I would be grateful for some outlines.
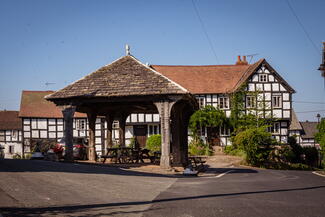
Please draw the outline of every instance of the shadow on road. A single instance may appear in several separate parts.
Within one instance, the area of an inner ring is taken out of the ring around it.
[[[5,159],[0,162],[0,173],[3,172],[60,172],[69,173],[92,174],[102,174],[113,175],[136,176],[142,176],[174,178],[196,178],[191,176],[184,176],[180,174],[166,174],[142,171],[127,170],[125,167],[112,166],[105,164],[101,165],[95,164],[71,163],[56,162],[39,160],[40,161],[33,160],[29,160]],[[257,173],[257,170],[235,168],[231,168],[232,172],[230,173]],[[230,168],[210,168],[205,172],[210,173],[221,173]]]
[[[69,213],[90,211],[94,208],[97,212],[99,208],[107,211],[107,209],[120,208],[126,208],[130,206],[144,205],[148,205],[160,203],[177,201],[188,200],[193,200],[211,198],[225,197],[243,195],[247,195],[262,194],[283,192],[302,191],[320,189],[325,188],[325,184],[321,186],[316,186],[300,188],[281,189],[257,191],[239,192],[230,193],[216,194],[200,195],[196,196],[180,197],[160,199],[149,201],[127,202],[108,203],[100,204],[75,205],[65,206],[48,207],[32,208],[8,207],[0,208],[0,210],[4,215],[13,216],[32,216],[44,214],[56,214],[60,215]],[[127,211],[128,213],[135,212],[146,212],[141,210],[139,211]],[[113,212],[117,215],[116,211]],[[106,215],[111,215],[110,213]]]

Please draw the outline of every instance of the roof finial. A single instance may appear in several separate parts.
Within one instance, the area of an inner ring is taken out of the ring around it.
[[[125,47],[126,51],[126,55],[130,55],[130,47],[127,43]]]

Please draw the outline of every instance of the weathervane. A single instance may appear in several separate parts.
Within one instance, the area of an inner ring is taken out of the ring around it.
[[[130,47],[127,43],[125,47],[126,51],[126,55],[130,55]]]

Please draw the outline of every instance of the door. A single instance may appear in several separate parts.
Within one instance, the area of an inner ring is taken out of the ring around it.
[[[136,125],[132,126],[134,127],[134,135],[136,142],[136,146],[140,147],[144,147],[146,146],[147,134],[147,125]]]

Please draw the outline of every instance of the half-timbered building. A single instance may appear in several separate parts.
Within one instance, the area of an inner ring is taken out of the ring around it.
[[[315,140],[315,135],[318,131],[317,128],[318,122],[304,121],[306,122],[299,122],[293,110],[293,114],[291,123],[289,129],[289,136],[293,136],[295,137],[298,144],[302,146],[319,146],[319,145]]]
[[[259,115],[264,118],[273,117],[276,121],[270,129],[274,137],[279,141],[284,143],[287,141],[289,124],[291,119],[292,99],[292,95],[295,91],[293,89],[265,59],[262,59],[253,64],[248,64],[245,55],[242,60],[239,55],[236,64],[232,65],[184,66],[160,65],[152,65],[153,68],[188,89],[191,93],[195,95],[200,106],[211,105],[225,111],[228,118],[231,112],[231,103],[230,96],[244,85],[246,88],[246,95],[243,101],[246,113],[255,113],[262,109],[263,110]],[[221,127],[218,134],[214,134],[215,140],[217,145],[225,146],[230,144],[230,130],[225,127]],[[208,130],[205,130],[205,136],[209,136]],[[263,104],[263,108],[258,107]]]
[[[264,105],[262,114],[258,113],[261,117],[266,118],[272,117],[277,120],[270,129],[274,137],[279,141],[285,143],[289,134],[289,126],[291,122],[292,114],[292,95],[295,91],[275,70],[264,58],[252,64],[248,64],[245,57],[238,57],[238,61],[232,65],[214,65],[194,66],[172,65],[144,65],[165,77],[172,82],[184,88],[194,95],[200,107],[210,105],[222,109],[229,118],[231,111],[231,95],[244,86],[246,91],[246,95],[243,101],[246,113],[253,112],[257,112],[260,102]],[[63,137],[63,132],[64,126],[61,108],[57,107],[51,102],[44,100],[45,96],[53,93],[53,91],[22,91],[21,107],[19,115],[22,119],[23,125],[23,132],[22,139],[27,148],[32,139],[50,138],[49,139],[59,139]],[[133,112],[126,117],[124,136],[126,145],[130,142],[131,138],[135,138],[138,144],[143,147],[146,142],[146,138],[151,135],[160,133],[160,114],[156,113],[145,112],[141,113]],[[107,146],[107,121],[104,116],[97,116],[95,136],[96,148],[97,153],[102,154]],[[89,122],[86,115],[81,113],[76,112],[73,121],[73,137],[88,137]],[[230,129],[224,126],[219,128],[218,132],[213,134],[207,129],[204,133],[204,137],[213,136],[214,145],[226,146],[231,144],[230,139]],[[121,131],[118,120],[112,121],[112,142],[116,144],[120,143],[119,139]]]
[[[22,136],[21,121],[19,117],[18,116],[18,111],[0,111],[0,145],[6,149],[4,149],[5,153],[5,157],[7,158],[11,158],[16,154],[22,155]]]

